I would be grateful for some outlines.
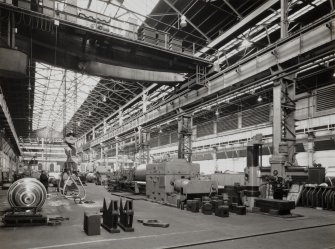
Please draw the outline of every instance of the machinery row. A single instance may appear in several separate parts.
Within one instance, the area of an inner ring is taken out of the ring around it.
[[[200,165],[181,158],[159,163],[142,164],[136,168],[128,170],[122,170],[118,172],[108,180],[108,187],[111,192],[120,191],[129,191],[139,194],[145,194],[149,200],[155,201],[174,206],[179,206],[183,202],[186,206],[186,201],[204,197],[212,197],[227,194],[231,200],[233,196],[237,196],[238,201],[236,201],[239,205],[243,205],[250,211],[255,211],[255,200],[262,198],[267,200],[264,205],[272,204],[274,209],[281,206],[283,202],[287,202],[289,207],[294,208],[296,204],[307,206],[305,203],[314,203],[316,208],[321,201],[316,201],[317,195],[321,200],[323,192],[328,199],[322,203],[327,203],[327,209],[335,209],[334,202],[334,191],[332,186],[328,186],[325,182],[325,169],[321,167],[306,168],[308,167],[287,165],[283,166],[285,175],[279,175],[275,170],[271,175],[271,167],[262,167],[261,163],[262,151],[262,135],[260,134],[255,136],[253,140],[247,145],[247,163],[244,174],[244,182],[241,183],[239,179],[236,179],[235,186],[227,185],[223,182],[219,182],[215,176],[207,177],[200,176]]]
[[[325,183],[325,169],[321,167],[308,168],[300,166],[284,165],[280,173],[272,167],[262,167],[262,135],[258,134],[247,144],[247,162],[244,174],[244,182],[236,182],[233,186],[218,181],[213,177],[206,177],[200,176],[200,165],[190,161],[191,155],[184,141],[190,142],[186,137],[182,138],[179,147],[179,158],[159,163],[153,163],[143,164],[133,169],[120,171],[109,178],[107,183],[109,191],[114,192],[119,190],[135,192],[137,194],[145,194],[148,200],[174,206],[182,209],[186,206],[188,210],[196,212],[202,209],[203,214],[210,214],[214,212],[217,216],[226,217],[229,211],[245,215],[246,210],[253,212],[265,212],[277,215],[290,215],[290,211],[298,204],[302,206],[335,210],[335,194],[334,187]],[[4,216],[3,221],[6,225],[13,226],[21,224],[44,224],[47,218],[39,213],[45,201],[47,193],[46,188],[37,180],[33,178],[24,178],[18,180],[11,185],[8,191],[8,200],[12,211]],[[83,201],[86,196],[85,188],[78,175],[76,159],[75,140],[74,134],[70,132],[65,138],[66,147],[65,152],[67,157],[59,186],[60,192],[65,198]],[[181,135],[189,136],[186,116],[179,119],[182,129],[179,130]]]

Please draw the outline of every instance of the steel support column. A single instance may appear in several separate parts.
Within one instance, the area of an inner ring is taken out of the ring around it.
[[[196,84],[202,85],[207,87],[207,70],[205,66],[199,65],[197,63],[196,68]]]
[[[313,167],[314,161],[315,146],[314,139],[315,141],[315,136],[314,132],[309,132],[308,134],[307,145],[305,149],[307,151],[308,155],[308,167]]]
[[[333,10],[334,12],[335,6],[335,0],[329,0],[330,2],[332,12]]]
[[[106,118],[105,120],[104,118],[103,123],[103,134],[106,134],[107,130]]]
[[[119,125],[122,126],[123,122],[123,113],[122,109],[119,109],[119,113],[118,117],[119,121]]]
[[[150,132],[140,127],[139,128],[138,134],[139,140],[139,163],[142,164],[148,164],[150,159],[149,157],[150,145]]]
[[[283,38],[287,37],[288,33],[288,24],[289,26],[288,19],[288,0],[281,0],[281,38]]]
[[[147,110],[147,93],[145,92],[143,92],[142,101],[142,110],[144,114]]]
[[[14,49],[15,49],[15,16],[13,12],[10,12],[8,15],[8,36],[7,34],[8,40],[8,44],[9,48]]]
[[[178,149],[178,159],[182,159],[186,158],[188,162],[191,162],[192,158],[192,117],[188,115],[182,114],[178,117],[178,138],[179,142]]]
[[[275,82],[273,90],[273,154],[270,160],[271,168],[271,174],[275,176],[281,177],[285,178],[285,166],[290,166],[295,164],[295,143],[296,139],[295,130],[295,82],[292,75],[289,77],[285,77],[280,80]],[[281,68],[278,70],[282,70]]]
[[[115,155],[115,164],[116,168],[115,166],[114,171],[116,170],[120,170],[119,165],[119,161],[118,163],[119,159],[118,161],[119,157],[118,159],[119,153],[119,141],[118,137],[115,137],[115,142],[116,140],[115,147],[116,152]]]

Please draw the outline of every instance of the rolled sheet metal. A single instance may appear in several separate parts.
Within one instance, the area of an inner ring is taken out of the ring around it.
[[[46,199],[47,193],[45,188],[42,183],[38,180],[34,178],[24,178],[16,181],[11,185],[8,191],[8,201],[11,207],[35,207],[39,208],[42,207]]]
[[[134,175],[134,180],[138,181],[142,181],[145,182],[146,180],[146,164],[141,164],[140,166],[139,164],[135,170]]]

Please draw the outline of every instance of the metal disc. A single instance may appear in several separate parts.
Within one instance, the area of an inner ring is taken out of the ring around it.
[[[41,182],[34,178],[24,178],[18,180],[11,185],[8,191],[8,200],[9,204],[13,207],[38,207],[38,208],[42,207],[46,199],[47,192],[45,188]]]

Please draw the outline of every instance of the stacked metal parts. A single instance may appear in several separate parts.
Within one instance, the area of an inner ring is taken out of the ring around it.
[[[298,204],[299,206],[308,207],[327,210],[331,210],[335,211],[335,188],[321,185],[307,184],[306,184],[302,190]]]

